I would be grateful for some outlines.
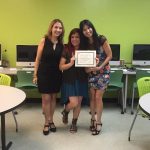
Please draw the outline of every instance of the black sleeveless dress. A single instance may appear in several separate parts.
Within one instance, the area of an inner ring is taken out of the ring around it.
[[[44,44],[43,51],[37,73],[38,81],[37,79],[38,88],[39,92],[45,94],[43,93],[47,94],[52,93],[56,93],[60,91],[60,87],[62,82],[62,71],[59,70],[59,64],[61,56],[63,49],[63,44],[58,43],[56,46],[55,51],[53,48],[53,43],[47,38],[45,38],[45,42]]]

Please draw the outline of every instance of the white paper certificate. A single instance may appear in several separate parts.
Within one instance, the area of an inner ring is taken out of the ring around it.
[[[78,67],[96,67],[96,50],[79,50],[75,51],[75,66]]]

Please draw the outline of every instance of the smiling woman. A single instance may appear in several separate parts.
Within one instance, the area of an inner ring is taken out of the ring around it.
[[[59,63],[61,56],[62,51],[63,49],[63,45],[64,27],[62,21],[58,19],[55,19],[50,23],[47,34],[45,36],[41,41],[38,47],[35,63],[34,72],[33,83],[37,83],[39,92],[41,93],[42,97],[42,106],[43,112],[45,116],[45,122],[43,132],[44,135],[48,135],[49,131],[56,132],[56,128],[53,122],[53,118],[56,102],[56,95],[60,90],[61,83],[62,77],[62,73],[59,69]]]
[[[79,67],[75,67],[75,57],[74,59],[75,52],[81,48],[80,41],[80,30],[77,28],[73,28],[75,29],[72,29],[69,35],[69,39],[68,43],[65,47],[64,51],[63,51],[59,67],[60,67],[61,70],[63,70],[63,80],[61,93],[62,103],[65,104],[65,108],[62,113],[63,117],[62,118],[63,123],[66,124],[68,123],[68,115],[70,110],[73,110],[73,114],[72,123],[70,128],[70,132],[73,133],[77,132],[77,122],[79,115],[81,107],[81,104],[83,97],[87,97],[88,86],[87,85],[87,75],[84,69],[84,68]]]
[[[102,117],[103,103],[102,98],[105,91],[109,83],[110,77],[110,70],[109,61],[111,60],[112,56],[112,52],[109,44],[107,40],[104,35],[99,35],[96,31],[96,30],[93,24],[88,20],[82,20],[80,23],[80,28],[82,36],[82,43],[84,44],[84,48],[87,50],[96,50],[97,59],[99,60],[97,65],[91,69],[92,68],[87,68],[86,70],[88,74],[88,80],[90,91],[90,101],[91,117],[91,121],[90,130],[92,131],[92,135],[97,135],[100,133],[102,126],[101,115]],[[95,115],[95,111],[96,113],[96,118]]]

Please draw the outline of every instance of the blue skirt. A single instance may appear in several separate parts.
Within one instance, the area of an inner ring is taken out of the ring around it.
[[[69,97],[72,96],[83,96],[84,98],[88,98],[88,84],[87,82],[83,82],[76,80],[75,82],[70,84],[66,83],[64,83],[62,84],[61,93],[61,103],[63,104],[67,104],[69,101]]]

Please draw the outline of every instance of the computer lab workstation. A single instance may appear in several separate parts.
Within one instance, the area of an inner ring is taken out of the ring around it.
[[[118,44],[110,44],[112,50],[112,54],[113,56],[111,62],[110,60],[111,70],[115,70],[119,69],[123,70],[123,74],[125,75],[124,88],[124,112],[126,112],[127,103],[128,93],[128,81],[129,83],[128,77],[131,75],[136,75],[137,70],[145,70],[149,75],[150,77],[150,44],[133,44],[132,59],[132,65],[131,63],[130,67],[125,64],[124,60],[122,60],[120,58],[120,45]],[[132,114],[133,114],[132,110],[131,113]],[[123,63],[121,62],[123,61]]]
[[[128,93],[128,81],[129,83],[128,77],[131,75],[136,75],[136,70],[140,69],[141,70],[148,70],[146,71],[150,72],[150,44],[133,44],[132,59],[132,64],[129,66],[128,67],[123,59],[120,59],[121,45],[119,44],[110,44],[110,46],[112,50],[112,54],[113,56],[111,61],[110,62],[111,69],[112,71],[117,70],[122,70],[125,77],[124,84],[124,112],[126,112],[127,103]],[[33,74],[34,68],[34,63],[37,51],[37,49],[38,45],[23,45],[19,44],[21,45],[16,45],[16,68],[14,68],[0,67],[0,73],[2,73],[12,75],[17,75],[17,71],[20,70],[25,71],[30,74],[30,73]],[[1,66],[2,64],[2,54],[0,54],[1,55],[0,60]]]

